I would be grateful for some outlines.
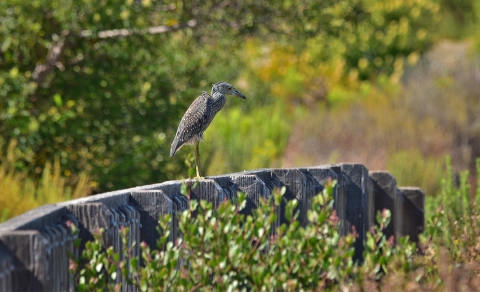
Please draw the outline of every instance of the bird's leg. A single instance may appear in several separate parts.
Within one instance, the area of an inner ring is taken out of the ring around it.
[[[194,152],[196,163],[196,171],[197,177],[195,178],[203,178],[200,175],[200,165],[199,148],[199,141],[195,141],[194,146]]]

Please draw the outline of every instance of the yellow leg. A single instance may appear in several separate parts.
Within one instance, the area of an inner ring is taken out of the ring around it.
[[[196,174],[197,174],[196,178],[202,178],[200,174],[200,164],[199,145],[199,141],[196,141],[194,145],[194,152],[196,163]]]

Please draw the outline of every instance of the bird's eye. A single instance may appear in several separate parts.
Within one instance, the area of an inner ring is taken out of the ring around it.
[[[228,90],[232,90],[232,87],[228,87]]]

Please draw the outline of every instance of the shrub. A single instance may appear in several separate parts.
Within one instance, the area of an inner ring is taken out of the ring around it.
[[[276,210],[282,200],[284,190],[277,190],[271,200],[264,200],[252,215],[241,214],[246,202],[246,196],[240,193],[236,202],[225,201],[216,210],[206,201],[191,201],[190,208],[179,215],[180,237],[174,242],[169,241],[169,227],[172,219],[169,214],[160,220],[158,250],[151,250],[145,243],[140,244],[143,264],[135,257],[124,260],[110,247],[103,251],[101,234],[96,234],[94,242],[87,243],[81,261],[76,260],[72,271],[78,284],[77,290],[113,289],[119,288],[115,281],[120,271],[126,282],[142,291],[174,290],[179,291],[196,290],[235,291],[249,289],[256,290],[276,290],[295,291],[305,289],[322,289],[328,291],[336,291],[343,288],[364,289],[371,286],[380,287],[385,284],[380,279],[392,272],[409,275],[422,263],[417,257],[415,244],[408,243],[408,239],[402,239],[397,247],[393,246],[393,238],[386,238],[381,230],[390,222],[390,212],[386,210],[377,215],[378,225],[368,234],[363,263],[353,262],[353,250],[354,234],[340,237],[338,231],[339,220],[333,209],[332,184],[326,187],[324,192],[313,198],[312,208],[308,213],[309,226],[300,227],[294,211],[298,203],[294,200],[287,203],[285,215],[289,224],[284,224],[273,232],[272,225],[276,220]],[[126,239],[129,230],[123,229],[123,255],[132,255]]]

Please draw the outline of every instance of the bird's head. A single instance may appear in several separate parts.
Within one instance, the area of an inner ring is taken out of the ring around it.
[[[212,91],[212,95],[214,92],[218,92],[225,95],[235,95],[241,98],[246,99],[246,98],[244,95],[234,88],[234,86],[226,82],[219,82],[214,84],[213,83]]]

